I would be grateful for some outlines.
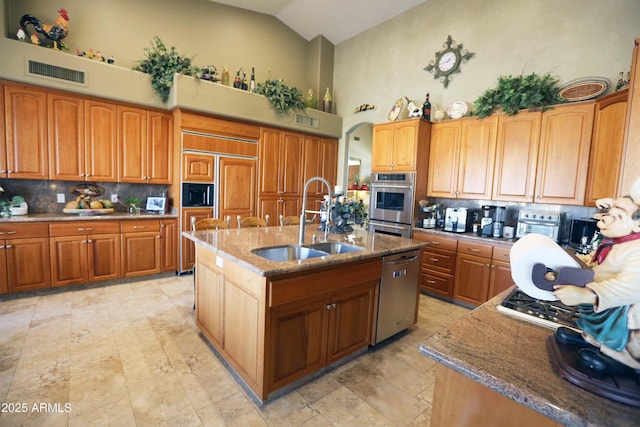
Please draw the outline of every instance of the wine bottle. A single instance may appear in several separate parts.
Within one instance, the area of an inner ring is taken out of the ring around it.
[[[221,81],[222,83],[222,85],[228,86],[229,84],[229,69],[225,66],[223,69]]]
[[[242,85],[242,83],[240,77],[240,69],[238,69],[236,75],[234,79],[233,87],[236,88],[240,89]]]
[[[255,69],[253,66],[251,72],[250,84],[249,88],[250,92],[255,92],[255,88],[256,84],[255,79]]]
[[[323,100],[323,111],[325,112],[332,113],[333,109],[332,102],[332,97],[330,92],[329,87],[327,87]]]
[[[430,120],[431,112],[431,104],[429,100],[429,92],[428,94],[427,92],[425,101],[423,105],[422,112],[422,117],[427,120]]]
[[[247,81],[246,72],[243,72],[242,86],[242,90],[247,91],[248,89],[248,85]]]

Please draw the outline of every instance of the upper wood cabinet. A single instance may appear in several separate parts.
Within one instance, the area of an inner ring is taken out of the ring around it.
[[[519,202],[532,202],[535,183],[538,150],[540,138],[540,128],[542,116],[542,112],[529,112],[523,111],[513,116],[499,116],[494,177],[493,194],[492,199]]]
[[[331,192],[337,183],[337,168],[338,142],[334,139],[328,139],[312,136],[305,136],[304,141],[304,167],[302,184],[304,185],[311,178],[317,176],[323,177],[329,182]],[[307,189],[307,210],[319,211],[323,200],[323,196],[327,194],[328,189],[320,180],[310,183]],[[300,215],[298,210],[294,215]]]
[[[215,159],[212,155],[189,153],[182,153],[182,182],[190,182],[213,183],[215,179]]]
[[[623,163],[624,134],[628,95],[629,91],[625,89],[599,99],[595,102],[595,110],[594,123],[592,135],[588,177],[584,205],[595,206],[595,201],[601,198],[616,197],[620,194],[620,185]]]
[[[372,155],[372,172],[387,172],[392,171],[415,172],[424,153],[425,161],[428,151],[430,122],[419,118],[393,122],[376,125],[373,128]]]
[[[0,177],[23,179],[48,179],[47,119],[47,106],[46,93],[24,85],[4,84],[4,123],[6,140],[4,156],[6,160],[0,163]]]
[[[84,100],[78,97],[55,93],[49,93],[47,96],[49,165],[49,179],[67,180],[72,181],[85,180],[87,176],[85,162],[86,151],[85,142]]]
[[[543,112],[542,117],[534,202],[570,205],[582,205],[584,201],[594,112],[594,102],[555,106],[553,109]]]
[[[117,109],[115,104],[92,100],[85,100],[84,116],[85,124],[85,144],[86,149],[85,158],[85,176],[87,180],[102,182],[117,182]]]
[[[258,156],[260,164],[259,169],[259,188],[260,196],[270,195],[279,196],[301,196],[302,177],[303,135],[286,131],[266,128],[262,128]]]
[[[160,184],[170,184],[172,180],[171,169],[171,154],[173,149],[172,138],[173,131],[171,115],[128,106],[118,106],[118,149],[119,159],[118,176],[120,182]]]
[[[477,199],[489,199],[491,195],[495,154],[497,126],[498,117],[490,117],[481,120],[474,118],[436,123],[432,127],[429,169],[427,184],[427,195],[433,197]]]
[[[235,219],[238,214],[243,217],[254,216],[256,211],[256,173],[257,165],[255,159],[250,159],[231,157],[221,157],[219,161],[219,176],[218,189],[219,193],[218,206],[218,218],[225,218],[230,215],[233,220],[231,224],[235,224]]]

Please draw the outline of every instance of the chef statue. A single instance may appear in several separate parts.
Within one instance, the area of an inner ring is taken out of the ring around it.
[[[607,198],[598,200],[596,204],[600,211],[594,218],[598,220],[597,226],[604,238],[596,250],[592,259],[594,280],[581,287],[570,285],[555,285],[553,293],[562,303],[572,306],[579,305],[580,315],[577,326],[582,330],[582,334],[576,332],[571,329],[562,327],[556,331],[556,341],[578,347],[577,354],[578,362],[598,372],[609,374],[629,374],[640,373],[640,178],[633,185],[629,195],[617,199]]]

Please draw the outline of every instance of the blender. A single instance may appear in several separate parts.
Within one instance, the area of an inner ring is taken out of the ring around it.
[[[503,234],[504,223],[506,215],[506,211],[505,207],[495,207],[493,226],[492,236],[495,238],[501,238]]]

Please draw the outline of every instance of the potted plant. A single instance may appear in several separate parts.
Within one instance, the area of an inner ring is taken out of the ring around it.
[[[129,213],[133,214],[134,213],[139,214],[141,209],[137,206],[141,203],[141,199],[138,197],[129,197],[124,200],[124,202],[128,207],[128,209]]]
[[[549,74],[543,76],[533,73],[526,76],[522,75],[516,76],[499,76],[496,87],[485,91],[480,97],[475,100],[472,114],[481,118],[489,116],[499,108],[507,115],[516,115],[520,109],[527,109],[531,111],[548,109],[550,105],[566,102],[558,96],[558,81]]]
[[[305,110],[307,106],[304,101],[303,93],[295,87],[290,87],[283,83],[282,79],[271,79],[256,85],[255,92],[264,96],[270,101],[274,109],[280,114],[284,113],[291,109],[300,109]]]
[[[163,102],[167,102],[173,82],[173,74],[177,73],[192,76],[196,76],[200,71],[198,67],[192,65],[191,59],[178,53],[173,46],[169,50],[158,36],[154,36],[152,48],[144,48],[145,59],[141,60],[139,64],[132,69],[143,72],[151,75],[151,82],[152,88],[161,98]]]
[[[9,201],[4,201],[0,202],[0,206],[2,206],[2,211],[0,212],[0,216],[4,217],[8,217],[12,215],[26,215],[28,208],[27,204],[22,196],[15,196]]]

